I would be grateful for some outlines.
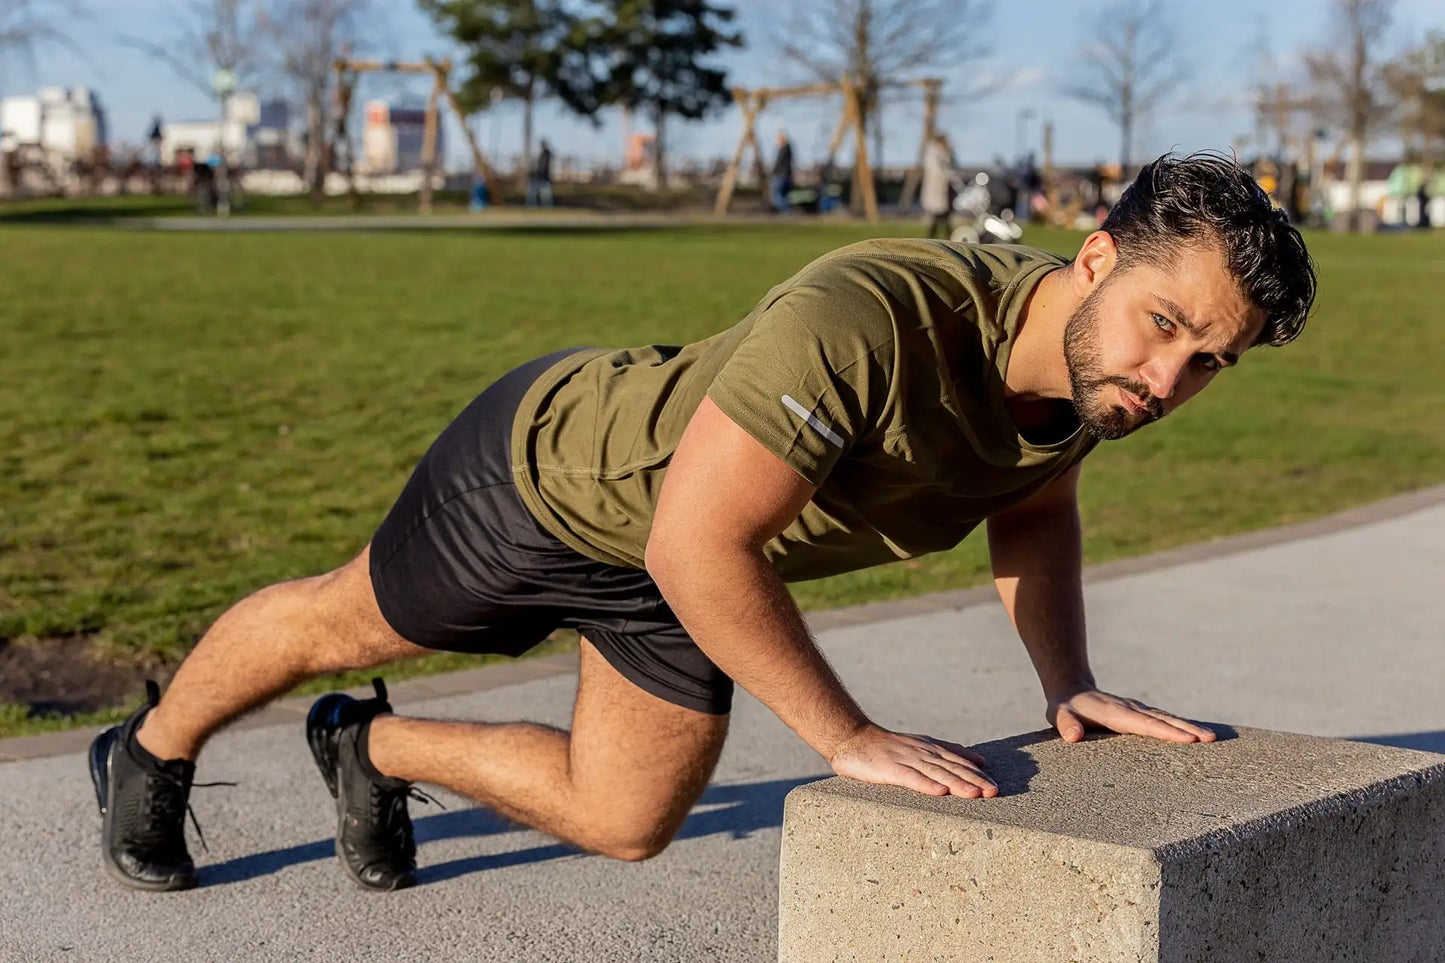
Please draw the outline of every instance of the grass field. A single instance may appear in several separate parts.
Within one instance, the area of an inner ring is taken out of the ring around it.
[[[332,568],[362,547],[429,441],[476,392],[513,365],[559,346],[688,342],[732,324],[771,286],[817,254],[874,232],[865,227],[800,226],[765,230],[179,235],[45,227],[0,227],[0,385],[0,645],[75,647],[129,665],[173,665],[223,608],[259,586]],[[1087,559],[1095,562],[1314,516],[1445,479],[1445,329],[1437,306],[1445,281],[1445,236],[1309,237],[1322,272],[1319,309],[1299,344],[1257,351],[1174,418],[1092,456],[1083,483]],[[804,607],[824,607],[977,583],[987,577],[984,545],[977,536],[950,553],[794,587]],[[0,735],[53,725],[11,705],[0,709]],[[1039,230],[1030,242],[1070,253],[1082,235]]]

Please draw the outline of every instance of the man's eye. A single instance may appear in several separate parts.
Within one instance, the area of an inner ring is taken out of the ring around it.
[[[1154,312],[1152,318],[1156,326],[1162,331],[1166,333],[1172,333],[1175,327],[1174,323],[1167,318]]]
[[[1196,356],[1197,362],[1206,370],[1210,372],[1217,372],[1222,369],[1222,365],[1219,359],[1213,355],[1201,354]]]

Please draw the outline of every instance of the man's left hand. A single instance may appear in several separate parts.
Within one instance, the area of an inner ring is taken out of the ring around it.
[[[1092,688],[1088,688],[1060,699],[1050,699],[1046,715],[1066,742],[1077,742],[1083,739],[1086,726],[1093,725],[1123,734],[1136,734],[1176,743],[1213,742],[1216,737],[1213,731],[1147,705],[1137,700],[1117,696]]]

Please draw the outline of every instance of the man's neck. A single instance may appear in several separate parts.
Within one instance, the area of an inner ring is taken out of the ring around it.
[[[1071,398],[1071,391],[1064,351],[1064,334],[1069,318],[1079,304],[1070,287],[1070,267],[1064,267],[1047,273],[1030,295],[1021,313],[1005,379],[1005,396],[1011,405],[1016,402],[1030,407],[1032,403]]]

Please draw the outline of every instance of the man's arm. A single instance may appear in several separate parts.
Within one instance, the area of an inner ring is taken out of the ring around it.
[[[871,723],[818,651],[788,590],[764,554],[765,545],[792,522],[816,490],[708,400],[704,399],[680,440],[661,490],[646,551],[646,568],[695,642],[728,676],[760,700],[833,766],[835,772],[870,782],[903,786],[929,794],[996,795],[996,786],[978,769],[981,759],[961,746],[925,737],[890,732]]]
[[[1078,464],[1027,501],[1006,512],[990,517],[987,524],[992,568],[998,593],[1030,656],[1047,698],[1046,716],[1067,742],[1082,740],[1085,726],[1091,723],[1119,732],[1139,734],[1176,742],[1213,741],[1212,731],[1141,703],[1099,691],[1088,662],[1082,582],[1082,539],[1077,500]]]

